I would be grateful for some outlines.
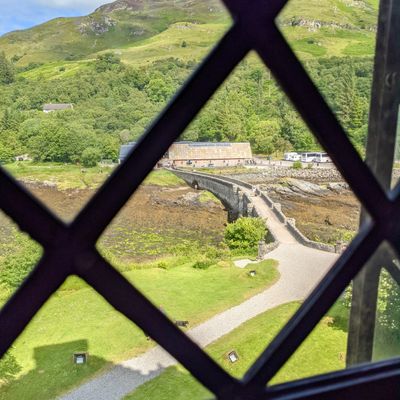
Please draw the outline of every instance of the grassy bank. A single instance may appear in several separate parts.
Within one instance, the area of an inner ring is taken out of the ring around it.
[[[95,292],[77,278],[70,278],[58,292],[47,303],[16,342],[12,353],[22,369],[15,381],[2,387],[0,391],[0,398],[9,400],[20,399],[50,399],[82,382],[113,363],[137,355],[155,344],[147,341],[142,331],[114,310]],[[272,284],[278,277],[275,261],[269,260],[256,265],[252,264],[250,268],[258,270],[257,277],[249,277],[247,269],[238,269],[228,260],[222,261],[205,269],[193,269],[193,262],[186,262],[175,266],[171,263],[128,272],[124,275],[132,282],[157,305],[161,305],[171,319],[185,319],[193,326],[217,313],[243,301]],[[77,367],[72,362],[72,354],[78,351],[88,351],[90,356],[88,365]]]
[[[4,166],[13,176],[22,181],[34,184],[42,184],[45,182],[48,184],[56,185],[59,190],[92,188],[97,188],[110,176],[115,167],[105,167],[83,168],[78,165],[59,163],[44,163],[22,162],[11,163]],[[144,182],[145,185],[167,186],[175,186],[184,185],[184,182],[169,171],[161,170],[155,170],[148,176]]]
[[[274,337],[299,306],[299,303],[290,303],[275,308],[264,313],[243,324],[238,328],[206,348],[207,352],[226,370],[234,376],[240,378],[261,353],[265,347]],[[326,317],[319,323],[317,327],[292,357],[273,379],[271,383],[279,383],[336,370],[344,368],[344,364],[347,333],[334,323],[334,319]],[[142,385],[133,393],[127,396],[124,400],[148,400],[152,399],[163,400],[171,399],[180,400],[186,399],[197,400],[209,399],[212,395],[191,376],[186,370],[179,366],[175,366],[166,369],[160,376]],[[233,350],[237,351],[240,360],[235,363],[230,363],[227,358],[227,353]]]

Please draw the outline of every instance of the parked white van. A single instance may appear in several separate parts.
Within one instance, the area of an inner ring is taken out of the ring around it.
[[[301,158],[300,154],[299,154],[295,152],[287,152],[289,153],[284,153],[284,160],[287,161],[299,161]]]

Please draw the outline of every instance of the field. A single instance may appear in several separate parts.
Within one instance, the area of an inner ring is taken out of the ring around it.
[[[232,255],[222,243],[222,235],[227,216],[221,204],[210,193],[192,190],[170,172],[158,170],[152,173],[107,229],[98,244],[99,251],[156,305],[161,305],[171,319],[189,320],[191,327],[232,306],[240,303],[274,283],[278,278],[275,261],[269,260],[250,266],[258,271],[256,278],[250,278],[246,269],[239,269],[233,265]],[[21,370],[13,381],[1,387],[0,399],[50,399],[119,361],[137,355],[155,344],[148,341],[142,331],[113,310],[102,298],[77,277],[71,277],[38,314],[15,344],[11,352]],[[8,164],[7,169],[24,183],[32,192],[62,218],[68,221],[80,210],[104,179],[111,173],[111,169],[93,168],[82,172],[79,167],[61,164],[28,164]],[[14,225],[4,216],[0,214],[0,265],[18,243]],[[90,364],[78,370],[71,362],[72,353],[78,351],[89,351]],[[10,289],[1,288],[0,299],[2,303],[12,294]]]
[[[206,348],[207,352],[227,371],[235,377],[240,378],[261,353],[266,346],[274,337],[298,307],[299,303],[289,303],[268,311],[243,324],[238,328]],[[297,351],[273,379],[271,383],[275,384],[323,373],[343,369],[345,357],[347,333],[340,324],[335,324],[335,317],[325,317]],[[182,367],[177,366],[168,368],[158,377],[144,384],[133,393],[127,396],[124,400],[151,400],[182,399],[203,400],[211,397],[210,393],[202,386]],[[230,363],[227,358],[227,353],[234,349],[239,356],[239,360],[235,363]],[[338,310],[332,309],[331,313],[335,314]]]
[[[145,66],[153,62],[172,57],[185,61],[199,62],[229,28],[232,22],[228,12],[218,0],[211,0],[200,2],[189,2],[185,0],[171,3],[166,1],[146,2],[135,11],[131,11],[110,7],[94,13],[86,17],[70,18],[59,18],[25,31],[13,32],[0,38],[0,47],[9,57],[16,56],[18,67],[25,67],[32,63],[28,70],[20,72],[20,77],[26,79],[50,79],[67,77],[89,69],[99,54],[111,51],[119,55],[124,63],[135,66]],[[376,1],[368,0],[353,3],[340,0],[290,1],[278,18],[278,25],[299,58],[304,60],[323,57],[372,56],[374,51],[378,7]],[[45,40],[46,37],[52,37],[51,41]],[[101,28],[101,33],[95,30]]]
[[[115,166],[84,168],[78,165],[59,163],[43,163],[20,162],[4,165],[7,171],[19,180],[30,185],[43,186],[43,184],[53,186],[60,190],[77,189],[96,189],[109,177],[114,170]],[[156,170],[151,173],[144,182],[145,185],[166,186],[178,186],[184,184],[183,181],[178,178],[173,174],[163,170]]]
[[[22,369],[16,380],[1,388],[1,399],[50,399],[116,362],[132,357],[153,346],[153,342],[147,340],[142,331],[115,311],[97,294],[76,278],[70,278],[37,315],[15,344],[12,352]],[[196,269],[192,267],[194,261],[187,258],[186,263],[173,265],[165,269],[165,264],[127,272],[125,276],[152,300],[154,304],[161,305],[172,320],[177,319],[189,320],[191,327],[215,314],[243,301],[273,283],[278,277],[274,261],[264,261],[261,265],[250,267],[258,271],[257,278],[249,278],[247,270],[235,268],[229,260],[221,261],[205,270]],[[82,368],[74,367],[71,361],[72,353],[78,351],[88,351],[90,355],[90,362]]]

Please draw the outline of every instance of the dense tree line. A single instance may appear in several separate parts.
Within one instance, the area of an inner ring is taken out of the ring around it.
[[[16,76],[11,62],[6,59],[3,53],[0,57],[0,82],[2,93],[0,101],[0,161],[7,162],[19,154],[28,154],[38,161],[80,162],[84,160],[117,159],[119,145],[138,138],[193,70],[195,63],[172,59],[156,62],[148,67],[135,68],[123,65],[115,55],[106,54],[99,57],[90,69],[62,79],[45,79],[29,80]],[[287,151],[292,149],[300,151],[317,149],[318,145],[303,122],[264,67],[252,61],[243,61],[183,135],[183,139],[201,141],[250,141],[255,152],[265,154]],[[308,62],[306,67],[357,147],[362,151],[365,143],[371,81],[372,61],[368,59],[333,59]],[[47,114],[41,112],[44,103],[73,103],[75,109]]]

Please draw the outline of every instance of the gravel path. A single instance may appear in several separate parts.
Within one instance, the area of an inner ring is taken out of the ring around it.
[[[276,284],[241,304],[225,311],[187,332],[191,339],[203,347],[213,342],[255,316],[279,305],[292,301],[304,299],[310,291],[319,281],[336,259],[338,255],[305,247],[295,243],[282,243],[278,248],[268,254],[268,258],[278,259],[281,277]],[[119,400],[142,384],[160,374],[167,367],[173,365],[177,362],[158,346],[141,355],[117,365],[110,370],[86,383],[64,396],[58,399],[62,400]]]
[[[297,300],[303,300],[324,275],[337,258],[336,254],[325,252],[300,245],[288,230],[285,225],[280,222],[272,211],[260,197],[254,196],[251,190],[242,187],[243,191],[252,196],[253,205],[257,208],[258,213],[267,220],[268,229],[270,229],[280,244],[278,248],[269,253],[266,258],[271,258],[279,261],[280,278],[276,284],[239,305],[221,313],[187,332],[187,333],[199,346],[204,347],[230,332],[248,320],[270,309],[282,304]],[[103,374],[91,380],[64,396],[58,399],[62,400],[119,400],[139,386],[160,374],[166,367],[176,364],[175,360],[161,348],[157,346],[142,355],[119,364]],[[235,265],[243,268],[249,260],[243,260]]]

